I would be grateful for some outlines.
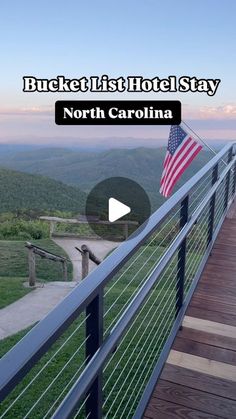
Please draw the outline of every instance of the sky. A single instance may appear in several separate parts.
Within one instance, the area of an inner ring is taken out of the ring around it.
[[[135,140],[139,139],[146,144],[168,137],[168,127],[154,126],[107,127],[56,126],[54,122],[54,104],[56,100],[65,99],[75,100],[86,99],[102,100],[107,99],[151,99],[181,100],[183,107],[183,118],[198,134],[206,139],[236,139],[236,99],[235,95],[236,45],[236,2],[232,0],[217,1],[213,0],[167,0],[163,1],[157,0],[71,0],[67,2],[60,0],[34,2],[27,0],[2,0],[0,7],[0,41],[1,51],[0,84],[1,99],[0,110],[0,143],[30,143],[45,144],[50,143],[63,145],[94,143],[98,144],[113,138],[119,147],[119,138]],[[211,98],[205,93],[141,93],[82,93],[53,94],[43,93],[22,93],[22,77],[31,75],[40,78],[53,78],[60,74],[68,78],[107,74],[111,77],[138,75],[149,78],[187,75],[202,78],[220,78],[221,82],[216,94]]]

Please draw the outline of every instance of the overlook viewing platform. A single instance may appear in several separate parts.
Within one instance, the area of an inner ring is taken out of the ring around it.
[[[188,308],[182,326],[175,339],[161,375],[152,395],[143,418],[211,418],[215,417],[230,418],[236,417],[236,202],[234,202],[224,222]]]
[[[236,417],[236,208],[235,200],[236,184],[236,157],[233,144],[228,144],[174,194],[133,234],[107,257],[44,318],[20,337],[18,342],[0,358],[0,418],[50,419],[88,419],[115,419],[232,418]]]

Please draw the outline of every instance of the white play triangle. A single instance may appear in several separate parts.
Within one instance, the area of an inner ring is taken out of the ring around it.
[[[118,220],[124,216],[131,212],[131,208],[114,198],[109,198],[108,213],[109,222],[113,222]]]

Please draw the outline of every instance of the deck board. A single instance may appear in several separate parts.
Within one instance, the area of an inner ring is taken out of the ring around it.
[[[235,350],[235,339],[233,339],[229,337],[219,335],[196,330],[189,328],[183,328],[181,332],[182,333],[178,333],[178,336],[186,337],[197,342],[209,344],[210,345],[219,347],[232,350]]]
[[[221,323],[231,325],[236,327],[236,316],[225,313],[219,313],[218,311],[214,310],[209,310],[206,308],[202,308],[200,309],[196,307],[192,306],[190,306],[187,311],[187,315],[192,316],[190,317],[195,317],[203,319],[210,320],[218,322],[223,322]]]
[[[229,418],[236,417],[236,401],[230,400],[225,401],[221,396],[217,396],[213,394],[207,393],[200,390],[193,389],[187,386],[183,386],[178,384],[171,383],[167,381],[161,379],[159,383],[158,390],[154,391],[153,395],[156,399],[160,399],[178,404],[195,410],[199,410],[203,412],[218,416]],[[156,403],[159,402],[155,399]]]
[[[236,202],[224,222],[195,292],[188,308],[183,322],[183,326],[177,335],[166,363],[164,367],[160,378],[156,385],[144,415],[145,419],[206,418],[236,418]]]
[[[191,302],[191,305],[198,308],[207,307],[209,310],[221,312],[223,313],[235,315],[236,311],[236,309],[235,305],[230,304],[226,302],[223,302],[217,301],[217,303],[213,300],[209,299],[207,295],[204,297],[194,295]]]
[[[213,333],[221,336],[228,337],[235,339],[236,333],[236,327],[232,326],[233,325],[228,325],[213,321],[191,317],[186,315],[182,323],[183,327],[186,327],[197,330],[197,331],[201,331],[209,333]],[[236,339],[235,341],[235,345],[236,343]]]
[[[187,338],[183,338],[177,337],[174,342],[173,349],[186,353],[206,358],[208,357],[213,360],[225,363],[236,366],[236,351],[231,350],[209,344],[197,342]]]
[[[210,414],[202,411],[200,416],[199,414],[199,410],[195,410],[175,403],[156,398],[153,398],[153,403],[148,408],[145,413],[144,419],[173,419],[177,417],[183,419],[215,419],[220,417],[218,416]]]
[[[176,366],[170,364],[166,364],[164,369],[161,375],[161,379],[164,379],[170,382],[175,383],[206,392],[212,394],[220,396],[226,399],[235,400],[235,382],[229,380],[223,379],[217,377],[211,376],[207,374]],[[158,392],[158,384],[156,388]]]
[[[214,360],[208,357],[206,358],[194,355],[187,353],[177,351],[172,349],[168,357],[167,362],[168,363],[202,373],[206,373],[207,374],[215,377],[229,380],[235,382],[235,389],[236,387],[236,367],[230,364],[223,363],[218,361],[214,361]]]

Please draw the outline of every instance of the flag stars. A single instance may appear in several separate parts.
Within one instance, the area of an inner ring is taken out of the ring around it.
[[[182,142],[186,136],[186,134],[184,130],[181,127],[177,126],[172,126],[170,131],[170,135],[168,145],[168,151],[173,155]]]

